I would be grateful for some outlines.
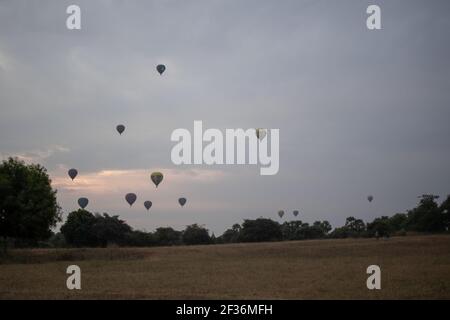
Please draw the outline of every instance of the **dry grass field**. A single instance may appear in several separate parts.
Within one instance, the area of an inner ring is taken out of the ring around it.
[[[183,247],[82,249],[52,249],[12,250],[10,259],[0,262],[0,299],[367,299],[450,299],[450,236],[408,236],[385,240],[363,239],[327,240]],[[373,264],[380,265],[382,273],[382,290],[369,291],[366,287],[366,267]],[[82,272],[82,289],[70,291],[66,288],[66,267],[72,264],[80,265]]]

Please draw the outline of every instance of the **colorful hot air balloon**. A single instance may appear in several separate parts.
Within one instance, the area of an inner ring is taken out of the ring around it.
[[[297,217],[299,213],[299,211],[298,210],[294,210],[293,213],[294,216]]]
[[[150,201],[145,201],[144,204],[145,208],[148,210],[151,208],[152,204],[152,202]]]
[[[280,218],[282,218],[284,214],[284,212],[285,211],[282,210],[278,211],[278,214]]]
[[[81,197],[83,198],[79,198],[78,201],[78,205],[83,209],[88,205],[89,201],[87,198]]]
[[[162,75],[162,72],[163,74],[166,68],[165,65],[161,64],[158,64],[156,68],[159,74]]]
[[[187,198],[179,198],[178,200],[179,204],[183,207],[185,204],[187,200],[185,199]]]
[[[74,180],[75,177],[77,176],[78,172],[76,169],[72,168],[73,169],[68,170],[68,174],[71,179]]]
[[[128,203],[130,206],[131,207],[136,200],[137,198],[136,194],[132,193],[129,193],[125,195],[125,198]]]
[[[258,128],[256,130],[256,135],[259,140],[263,140],[265,137],[267,133],[266,129]]]
[[[371,195],[370,194],[367,198],[368,201],[371,202],[373,201],[374,197]]]
[[[119,125],[118,126],[117,124],[116,129],[120,135],[124,132],[125,128],[125,126],[121,124]]]
[[[157,188],[158,186],[162,181],[163,179],[163,174],[160,172],[153,172],[151,175],[151,179],[153,183],[154,183]]]

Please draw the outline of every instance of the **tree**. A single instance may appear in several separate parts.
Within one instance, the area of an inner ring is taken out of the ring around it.
[[[100,246],[105,247],[109,244],[112,243],[120,245],[126,244],[127,240],[130,240],[129,235],[133,232],[132,228],[117,216],[109,216],[106,212],[102,215],[98,214],[93,214],[86,210],[81,209],[69,213],[67,220],[61,228],[61,232],[64,236],[68,244],[79,247],[85,246],[90,247]]]
[[[348,230],[353,232],[356,233],[360,233],[365,230],[365,225],[363,220],[354,218],[355,217],[348,217],[346,220],[345,226]]]
[[[345,224],[343,227],[335,228],[331,234],[329,235],[333,238],[361,237],[366,234],[366,226],[363,220],[354,218],[355,217],[347,217],[346,220]]]
[[[357,219],[353,217],[348,217],[345,224],[344,228],[347,232],[347,236],[354,237],[359,237],[363,235],[366,230],[366,226],[363,220],[361,219]]]
[[[156,243],[155,237],[152,233],[136,230],[128,233],[125,236],[124,244],[130,246],[144,247],[147,246],[154,246]]]
[[[408,219],[407,215],[403,213],[398,213],[393,216],[389,218],[389,227],[392,232],[405,231],[407,227]]]
[[[109,216],[106,212],[102,215],[96,214],[95,217],[96,220],[92,227],[91,233],[96,237],[98,241],[101,246],[106,247],[108,243],[123,244],[125,241],[126,235],[132,231],[132,228],[117,216]]]
[[[49,247],[58,248],[63,248],[67,246],[67,243],[63,234],[59,232],[57,233],[52,235],[48,240]]]
[[[168,246],[180,244],[181,240],[181,232],[169,227],[160,227],[162,228],[157,228],[154,234],[155,240],[157,245]]]
[[[227,229],[222,235],[220,238],[222,243],[234,243],[239,241],[239,238],[241,230],[241,226],[238,224],[234,224],[231,229]]]
[[[326,236],[332,229],[332,227],[329,221],[323,220],[325,221],[318,221],[314,222],[313,226],[319,229],[321,233],[321,236]]]
[[[196,224],[192,224],[194,225],[187,226],[182,235],[182,240],[184,244],[190,245],[203,244],[207,244],[211,243],[211,239],[209,235],[208,230]]]
[[[298,240],[302,239],[301,235],[301,231],[303,224],[301,220],[296,220],[298,221],[294,221],[284,222],[281,226],[282,236],[283,240]]]
[[[445,214],[442,214],[441,210],[436,201],[440,197],[430,194],[426,194],[419,197],[420,199],[418,206],[408,212],[408,229],[421,232],[440,232],[445,231],[446,227],[445,218]]]
[[[301,221],[289,221],[291,222],[286,222],[281,225],[281,228],[283,236],[283,240],[294,240],[315,239],[322,238],[326,236],[331,229],[331,226],[328,221],[315,221],[311,227],[308,223],[304,223]]]
[[[282,239],[282,233],[280,225],[276,222],[269,219],[259,218],[255,220],[245,220],[242,226],[242,229],[240,235],[240,240],[243,242],[251,242],[274,241],[278,241]]]
[[[94,246],[98,246],[100,242],[99,238],[97,236],[94,232],[94,226],[97,221],[96,217],[88,211],[83,209],[79,209],[79,210],[69,213],[68,217],[65,223],[61,227],[61,232],[64,236],[68,244],[74,246],[79,247],[88,246],[86,247]]]
[[[377,235],[383,237],[389,237],[392,231],[392,229],[390,223],[390,218],[386,216],[382,216],[381,218],[377,218],[372,222],[367,224],[367,230],[370,236],[375,236]]]
[[[444,229],[447,231],[449,231],[450,223],[450,195],[448,195],[445,201],[440,205],[439,210],[442,216],[442,218],[444,225]]]
[[[22,161],[13,158],[9,158],[0,164],[0,236],[4,238],[6,244],[6,238],[26,239],[35,241],[47,239],[51,236],[51,228],[55,227],[57,222],[61,221],[61,211],[56,199],[56,190],[52,189],[50,179],[45,168],[36,164],[27,165]]]
[[[337,227],[330,233],[331,238],[338,238],[338,239],[342,238],[346,238],[350,236],[348,229],[345,227]]]

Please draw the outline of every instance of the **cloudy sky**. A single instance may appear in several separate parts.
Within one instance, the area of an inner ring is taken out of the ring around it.
[[[277,210],[284,209],[291,220],[293,210],[298,209],[302,220],[309,222],[326,219],[338,227],[351,215],[369,220],[377,216],[401,212],[415,205],[419,194],[432,193],[444,196],[450,193],[450,41],[450,2],[421,0],[375,1],[264,0],[122,1],[117,0],[63,1],[0,0],[0,157],[17,156],[27,161],[40,163],[48,169],[65,215],[76,208],[78,197],[89,197],[91,211],[118,214],[135,228],[150,230],[162,225],[180,228],[193,223],[203,224],[218,235],[233,224],[247,218],[267,217],[277,219]],[[172,130],[179,128],[193,129],[193,120],[202,120],[205,128],[280,128],[280,170],[276,176],[261,176],[257,166],[174,166],[170,158]],[[373,2],[381,6],[382,30],[370,31],[366,28],[366,7]],[[66,7],[72,4],[80,5],[82,12],[82,30],[72,31],[66,28]],[[150,172],[162,171],[166,177],[157,190],[150,181]],[[123,198],[128,191],[138,194],[137,202],[131,209]],[[80,173],[73,183],[67,176],[67,169],[75,167]],[[114,129],[119,122],[126,125],[126,132],[120,137]],[[168,67],[162,77],[154,69],[160,62]],[[182,209],[176,201],[182,195],[189,199]],[[143,206],[144,200],[152,200],[153,206],[148,213]],[[375,195],[372,204],[365,200],[368,194]]]

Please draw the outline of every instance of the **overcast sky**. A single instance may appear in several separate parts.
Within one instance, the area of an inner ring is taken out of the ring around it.
[[[446,0],[348,1],[253,0],[131,1],[34,1],[0,0],[0,157],[17,156],[27,161],[40,163],[48,169],[65,215],[77,207],[78,197],[89,197],[89,210],[119,215],[135,228],[150,231],[159,226],[171,226],[178,229],[193,223],[202,224],[218,235],[233,224],[247,218],[268,217],[278,221],[277,210],[286,210],[285,220],[293,219],[292,211],[298,208],[302,221],[329,220],[333,226],[339,226],[351,215],[368,220],[378,216],[403,212],[416,204],[418,194],[432,193],[444,196],[450,193],[450,18],[450,2]],[[280,128],[280,170],[276,176],[260,176],[258,166],[174,166],[170,158],[172,130],[179,128],[193,129],[193,120],[202,120],[205,128]],[[83,30],[73,31],[66,29],[66,7],[71,4],[81,5]],[[370,31],[366,28],[366,8],[370,3],[381,6],[382,30]],[[166,177],[157,190],[150,181],[150,172],[162,171]],[[139,195],[136,203],[131,209],[123,198],[128,191]],[[80,175],[72,182],[67,175],[67,169],[77,168]],[[162,77],[154,69],[161,62],[168,67]],[[115,130],[117,123],[126,125],[126,132],[120,137]],[[184,208],[179,207],[177,200],[182,195],[189,200]],[[143,200],[152,200],[153,206],[148,212],[144,209]],[[370,193],[375,197],[371,204],[365,199]]]

